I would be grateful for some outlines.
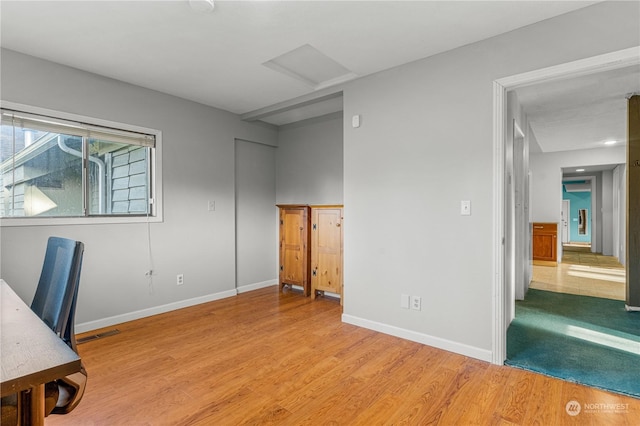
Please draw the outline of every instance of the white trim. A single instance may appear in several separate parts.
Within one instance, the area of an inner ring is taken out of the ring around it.
[[[494,189],[493,194],[494,211],[493,216],[493,276],[495,277],[492,297],[493,309],[493,319],[492,354],[491,362],[495,364],[503,364],[506,357],[506,338],[506,316],[510,310],[505,302],[506,294],[504,274],[504,264],[505,260],[504,245],[505,196],[504,192],[505,154],[504,150],[506,134],[506,88],[494,80],[493,87],[493,100],[494,112],[493,131],[494,137],[493,160],[493,185]]]
[[[569,243],[571,240],[570,222],[571,200],[566,199],[562,199],[562,213],[564,213],[564,205],[566,201],[567,207],[567,217],[564,217],[564,214],[562,214],[562,219],[566,221],[567,225],[566,224],[567,232],[566,231],[567,236],[566,241],[564,241],[564,230],[562,230],[561,241],[561,246],[565,243]],[[560,253],[559,256],[560,260],[562,257],[562,253]],[[564,225],[563,223],[563,227],[564,229]]]
[[[493,217],[493,254],[494,258],[493,267],[494,279],[493,290],[493,331],[492,354],[491,359],[494,364],[503,364],[506,357],[506,330],[505,315],[509,312],[515,301],[506,298],[503,264],[504,260],[503,242],[505,197],[503,185],[504,179],[504,156],[506,105],[506,90],[547,81],[555,80],[573,76],[586,75],[640,64],[640,46],[630,48],[605,54],[499,79],[493,81],[493,109],[494,160],[493,185],[494,189],[493,200],[494,204]]]
[[[88,217],[84,216],[70,217],[32,217],[24,218],[12,217],[0,219],[0,227],[29,226],[74,225],[109,224],[126,223],[155,223],[163,221],[162,159],[162,134],[160,130],[86,116],[7,101],[0,100],[0,107],[3,108],[22,111],[28,113],[54,117],[65,120],[81,122],[94,125],[125,130],[133,132],[151,134],[155,136],[155,147],[152,160],[152,164],[154,180],[150,188],[152,192],[149,197],[153,199],[153,207],[154,215],[118,216],[96,216]]]
[[[342,321],[346,323],[365,328],[426,345],[467,356],[488,362],[492,361],[492,355],[491,351],[437,337],[377,322],[346,314],[342,314]]]
[[[640,311],[640,307],[636,307],[627,305],[625,303],[625,310],[628,311]]]
[[[114,224],[125,223],[123,224],[140,223],[158,223],[163,221],[162,217],[154,216],[116,216],[112,217],[106,216],[94,216],[92,217],[79,216],[75,217],[31,217],[27,218],[9,217],[0,219],[0,227],[18,227],[41,226],[83,225]]]
[[[514,140],[516,137],[524,139],[525,138],[525,134],[524,133],[518,124],[517,120],[514,117],[513,121],[514,131]]]
[[[510,76],[495,80],[507,89],[512,89],[519,87],[566,78],[592,74],[640,64],[640,46],[630,48],[558,65]]]
[[[269,280],[261,282],[240,286],[237,289],[238,294],[247,292],[276,285],[279,283],[278,279],[271,279],[273,280]]]
[[[145,309],[105,318],[75,325],[75,329],[76,333],[82,333],[123,323],[151,316],[205,303],[230,297],[238,295],[235,289],[180,301]]]

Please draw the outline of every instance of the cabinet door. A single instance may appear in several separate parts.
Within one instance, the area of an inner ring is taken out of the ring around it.
[[[533,256],[534,260],[547,260],[551,261],[556,260],[555,252],[556,238],[555,234],[536,234],[534,233],[532,242],[533,246]]]
[[[298,207],[294,208],[280,208],[280,285],[289,284],[303,287],[305,295],[310,293],[308,253],[309,248],[308,233],[308,208],[304,207]]]
[[[317,290],[335,293],[340,295],[342,300],[343,270],[343,241],[342,208],[312,208],[312,229],[311,233],[312,245],[311,251],[312,267],[311,275],[312,289],[312,295],[314,299]]]
[[[557,225],[548,223],[533,223],[532,248],[533,260],[536,260],[553,262],[557,261]]]

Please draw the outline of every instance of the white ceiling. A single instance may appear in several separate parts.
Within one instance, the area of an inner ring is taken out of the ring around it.
[[[627,96],[632,93],[640,93],[640,65],[617,69],[529,86],[515,90],[542,152],[566,151],[579,149],[604,148],[604,141],[613,140],[622,145],[626,144],[627,120]]]
[[[211,13],[193,11],[188,1],[15,1],[1,0],[0,5],[0,40],[3,47],[240,114],[248,114],[295,98],[312,94],[333,81],[311,86],[301,79],[262,64],[307,45],[336,63],[336,67],[344,71],[342,78],[357,78],[481,40],[593,4],[598,1],[315,1],[217,1]],[[269,117],[262,114],[260,119],[278,125],[315,115],[329,113],[342,107],[338,99],[330,98],[315,111],[316,106],[306,106],[306,111],[294,110]]]

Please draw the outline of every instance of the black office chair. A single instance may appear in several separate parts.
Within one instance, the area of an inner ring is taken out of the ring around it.
[[[84,247],[83,242],[57,237],[49,237],[43,265],[37,288],[31,306],[32,311],[37,315],[73,350],[77,353],[74,327],[75,311]],[[87,376],[85,368],[81,364],[81,371],[45,385],[45,415],[52,413],[62,414],[67,413],[77,406],[84,393]],[[12,424],[7,415],[16,411],[10,410],[16,398],[9,396],[2,398],[3,424]],[[20,411],[28,410],[29,407],[21,406]]]
[[[30,308],[69,346],[77,353],[74,327],[75,309],[79,284],[84,248],[84,243],[64,238],[56,237],[49,237],[42,270],[35,295]],[[82,365],[80,372],[47,384],[45,390],[45,412],[62,414],[71,411],[78,403],[83,395],[86,383],[86,371]]]
[[[43,267],[36,292],[30,308],[73,350],[77,353],[74,324],[75,320],[75,312],[84,248],[84,243],[60,237],[49,237]],[[45,413],[66,414],[76,407],[83,395],[85,390],[87,375],[85,368],[81,364],[81,371],[47,384],[45,390]]]
[[[67,325],[73,315],[72,310],[73,302],[77,293],[83,252],[83,243],[59,237],[50,237],[47,244],[44,262],[36,291],[31,306],[32,311],[37,315],[60,337],[64,339],[64,334],[67,329]]]

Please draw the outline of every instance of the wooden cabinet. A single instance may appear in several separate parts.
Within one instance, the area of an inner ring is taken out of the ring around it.
[[[293,285],[301,287],[305,296],[311,295],[314,300],[318,293],[330,292],[339,295],[342,304],[343,292],[343,205],[319,205],[315,206],[301,205],[278,205],[279,209],[279,285],[281,290],[285,285]]]
[[[532,244],[532,251],[534,264],[554,266],[557,265],[557,223],[533,223]]]
[[[279,283],[281,290],[286,284],[294,285],[302,287],[305,297],[311,293],[310,282],[310,208],[306,205],[278,205],[279,209]]]
[[[340,295],[341,305],[343,301],[343,230],[343,206],[311,206],[311,294],[313,300],[319,292],[330,292]]]

